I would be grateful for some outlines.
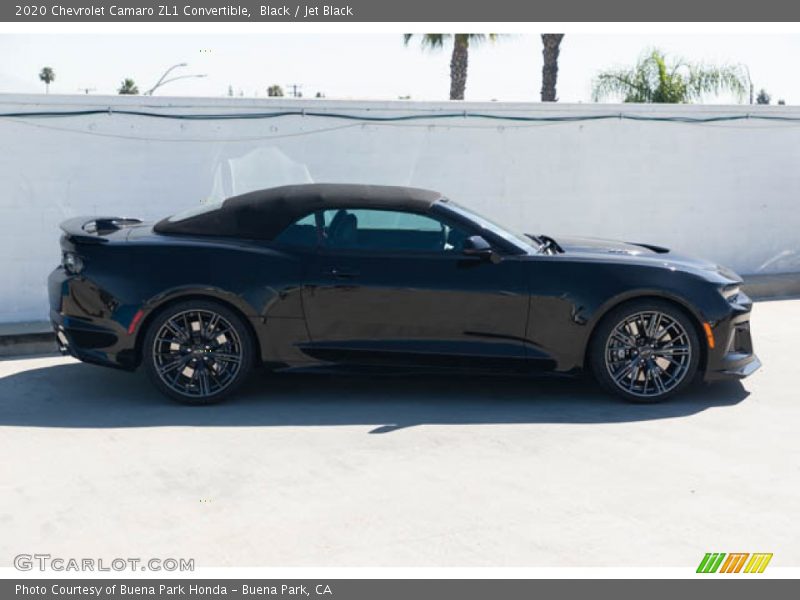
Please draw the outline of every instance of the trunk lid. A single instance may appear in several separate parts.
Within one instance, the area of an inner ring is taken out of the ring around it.
[[[142,221],[134,218],[89,216],[71,218],[61,223],[60,227],[64,233],[64,239],[73,244],[99,244],[111,241],[123,241],[127,238],[130,228],[140,225]]]

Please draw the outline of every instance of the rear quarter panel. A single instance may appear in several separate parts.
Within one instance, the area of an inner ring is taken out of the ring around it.
[[[198,295],[222,300],[237,309],[249,322],[260,343],[263,360],[282,360],[286,356],[272,356],[280,339],[289,344],[307,339],[300,295],[303,273],[303,262],[296,256],[269,248],[264,243],[227,239],[205,239],[137,233],[126,242],[81,246],[76,249],[84,259],[84,286],[95,286],[93,297],[106,297],[100,317],[113,320],[126,327],[140,309],[144,313],[135,334],[139,340],[154,314],[167,303]],[[264,340],[269,337],[272,341],[270,346],[265,346]],[[276,329],[275,335],[268,336],[269,329]]]

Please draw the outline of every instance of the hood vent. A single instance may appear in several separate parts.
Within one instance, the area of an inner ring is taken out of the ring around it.
[[[658,254],[664,254],[669,252],[668,248],[663,247],[650,244],[640,243],[631,243],[631,244],[645,248],[654,252]]]

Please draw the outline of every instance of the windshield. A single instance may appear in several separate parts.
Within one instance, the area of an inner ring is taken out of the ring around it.
[[[535,252],[539,252],[540,246],[534,239],[522,233],[514,232],[449,200],[443,200],[438,203],[441,207],[466,219],[475,224],[482,229],[503,240],[513,245],[526,253]]]

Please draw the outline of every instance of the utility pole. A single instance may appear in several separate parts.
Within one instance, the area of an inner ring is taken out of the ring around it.
[[[96,88],[90,87],[81,87],[77,89],[79,90],[77,91],[82,91],[87,95],[94,91],[96,91]]]
[[[302,84],[287,84],[287,89],[292,97],[297,98],[302,97],[302,91],[301,93]]]

